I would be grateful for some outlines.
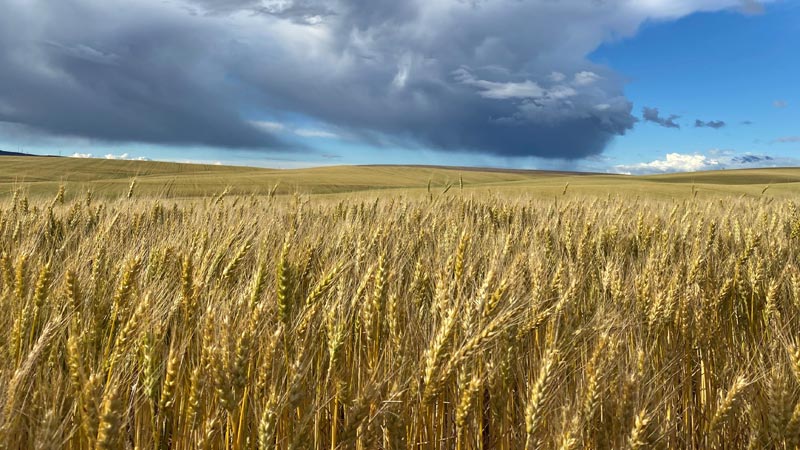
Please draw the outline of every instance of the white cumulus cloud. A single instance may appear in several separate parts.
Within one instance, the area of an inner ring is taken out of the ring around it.
[[[68,156],[74,158],[95,158],[111,160],[124,160],[147,161],[151,159],[143,156],[133,156],[128,153],[117,154],[109,153],[102,156],[96,156],[91,153],[84,153],[76,152]]]
[[[667,153],[663,159],[657,159],[647,162],[617,165],[613,167],[612,172],[624,174],[635,175],[705,171],[712,170],[734,169],[800,166],[800,159],[791,157],[766,155],[747,152],[738,152],[731,150],[713,149],[703,153],[686,154],[680,153]]]
[[[720,168],[720,161],[701,154],[691,154],[669,153],[662,159],[628,165],[619,165],[615,166],[615,171],[619,173],[634,174],[668,173],[677,172],[690,172]]]

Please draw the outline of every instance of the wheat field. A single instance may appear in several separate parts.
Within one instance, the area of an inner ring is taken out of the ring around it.
[[[82,196],[90,190],[96,200],[115,199],[126,195],[132,179],[136,179],[136,191],[139,196],[157,197],[164,201],[213,196],[225,191],[232,196],[271,195],[355,196],[373,201],[376,196],[442,193],[450,187],[451,195],[456,187],[480,196],[486,192],[547,199],[562,195],[565,185],[569,185],[570,194],[593,197],[611,194],[632,199],[659,199],[760,197],[766,187],[769,196],[778,199],[795,198],[800,192],[800,168],[743,169],[641,176],[485,168],[389,165],[381,166],[334,166],[297,169],[271,169],[247,167],[76,158],[0,156],[0,197],[12,197],[14,192],[22,190],[32,197],[51,197],[63,185],[66,189],[67,201]]]
[[[368,199],[295,195],[212,196],[178,200],[139,194],[134,181],[122,195],[108,199],[62,189],[30,199],[23,188],[0,203],[0,449],[35,449],[366,449],[797,448],[800,437],[800,211],[792,199],[689,197],[681,200],[579,195],[566,188],[553,198],[462,190],[457,184],[447,195],[384,195]]]

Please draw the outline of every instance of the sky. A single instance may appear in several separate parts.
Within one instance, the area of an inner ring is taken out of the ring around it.
[[[428,164],[641,173],[800,165],[800,58],[800,0],[709,0],[114,0],[0,0],[0,150],[65,156],[203,162],[285,168],[340,164]]]

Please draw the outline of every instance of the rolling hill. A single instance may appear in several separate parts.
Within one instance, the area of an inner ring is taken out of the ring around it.
[[[7,151],[0,150],[0,157],[9,156],[33,156],[35,155],[30,155],[23,153]]]
[[[90,189],[95,195],[112,197],[125,194],[133,178],[137,180],[137,193],[147,195],[157,194],[169,197],[189,197],[211,195],[227,190],[232,194],[264,194],[274,189],[279,193],[325,194],[360,193],[372,195],[377,191],[389,190],[406,194],[426,194],[429,186],[433,194],[458,191],[462,185],[465,192],[479,191],[545,196],[576,192],[598,195],[681,197],[696,195],[763,195],[782,197],[800,193],[800,168],[738,170],[672,174],[652,176],[635,176],[562,172],[423,166],[338,166],[288,170],[144,161],[127,161],[96,159],[48,158],[25,156],[3,156],[0,160],[0,195],[6,195],[21,187],[30,195],[52,195],[63,183],[71,195],[78,195]]]

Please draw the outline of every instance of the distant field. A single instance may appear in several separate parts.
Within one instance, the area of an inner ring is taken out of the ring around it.
[[[800,169],[790,168],[703,172],[639,177],[603,174],[423,166],[341,166],[305,169],[284,170],[243,167],[115,160],[2,156],[0,160],[0,195],[7,195],[20,187],[32,196],[54,194],[62,184],[66,186],[68,195],[81,195],[87,190],[100,197],[112,197],[124,194],[135,177],[138,194],[175,198],[212,195],[227,190],[231,194],[265,194],[274,189],[277,194],[335,194],[394,190],[409,194],[441,194],[447,190],[451,195],[461,189],[550,197],[568,192],[602,196],[611,195],[674,198],[709,195],[786,197],[800,192]]]

